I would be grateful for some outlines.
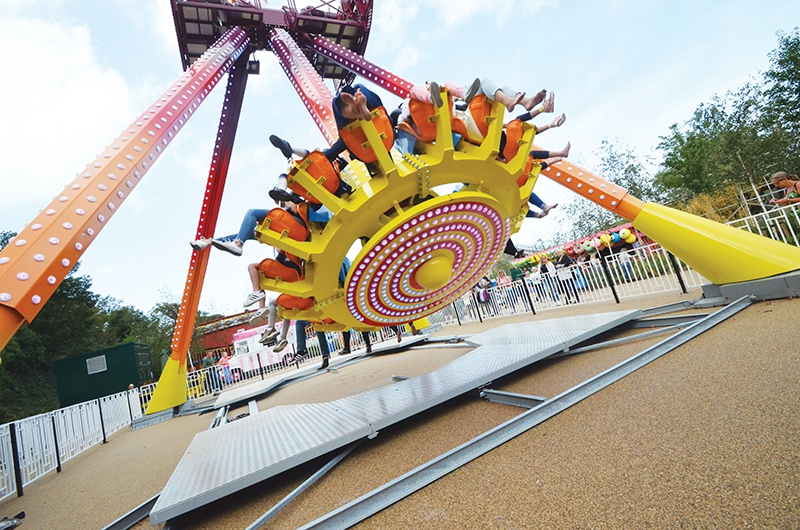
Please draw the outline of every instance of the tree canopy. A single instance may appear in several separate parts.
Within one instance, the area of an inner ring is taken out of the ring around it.
[[[778,48],[769,53],[770,66],[761,79],[729,92],[722,96],[714,96],[710,102],[701,104],[683,125],[673,124],[668,135],[662,137],[658,147],[665,157],[655,178],[656,183],[674,198],[684,198],[717,192],[732,184],[749,187],[762,185],[771,173],[782,170],[796,173],[800,164],[800,53],[800,33],[796,27],[789,35],[778,32]]]

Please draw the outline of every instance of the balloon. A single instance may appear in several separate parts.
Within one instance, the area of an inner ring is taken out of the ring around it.
[[[611,240],[612,240],[611,236],[607,234],[602,234],[599,239],[604,245],[608,247],[611,246]]]
[[[622,229],[619,233],[619,237],[623,240],[627,240],[631,233],[629,229],[625,228],[626,229]]]
[[[614,232],[613,234],[612,232],[611,239],[613,245],[618,244],[622,239],[620,236],[620,234],[616,232]]]
[[[626,243],[632,244],[633,243],[637,240],[636,235],[632,233],[630,235],[624,239]]]

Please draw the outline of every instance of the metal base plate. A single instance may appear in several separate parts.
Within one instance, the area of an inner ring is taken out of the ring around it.
[[[431,373],[330,402],[272,407],[257,415],[197,434],[169,480],[150,514],[151,524],[158,524],[264,480],[364,437],[372,437],[381,429],[470,391],[642,315],[640,310],[571,317],[503,326],[470,338],[477,348]]]

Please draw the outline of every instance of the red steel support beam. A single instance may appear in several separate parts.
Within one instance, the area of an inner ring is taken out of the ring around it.
[[[229,73],[227,88],[208,176],[207,184],[197,228],[196,239],[213,237],[217,221],[241,110],[248,76],[247,70],[248,54],[242,52]],[[201,252],[193,250],[182,300],[177,319],[172,342],[171,358],[184,364],[190,345],[204,279],[206,273],[210,252]]]

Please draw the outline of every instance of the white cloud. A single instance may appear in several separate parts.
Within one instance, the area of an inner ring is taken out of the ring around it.
[[[0,107],[5,122],[14,125],[0,129],[0,158],[4,161],[1,169],[3,192],[0,196],[0,209],[31,202],[41,207],[76,173],[86,165],[96,153],[86,149],[99,149],[108,144],[135,114],[128,104],[129,90],[125,81],[117,72],[101,67],[94,56],[87,27],[62,25],[43,20],[12,18],[5,20],[4,31],[0,33],[0,46],[8,50],[19,46],[19,42],[26,42],[25,53],[6,53],[4,68],[6,72],[19,72],[17,76],[9,76],[0,86]],[[40,66],[31,69],[30,61],[38,61]],[[62,168],[72,168],[67,175]]]

